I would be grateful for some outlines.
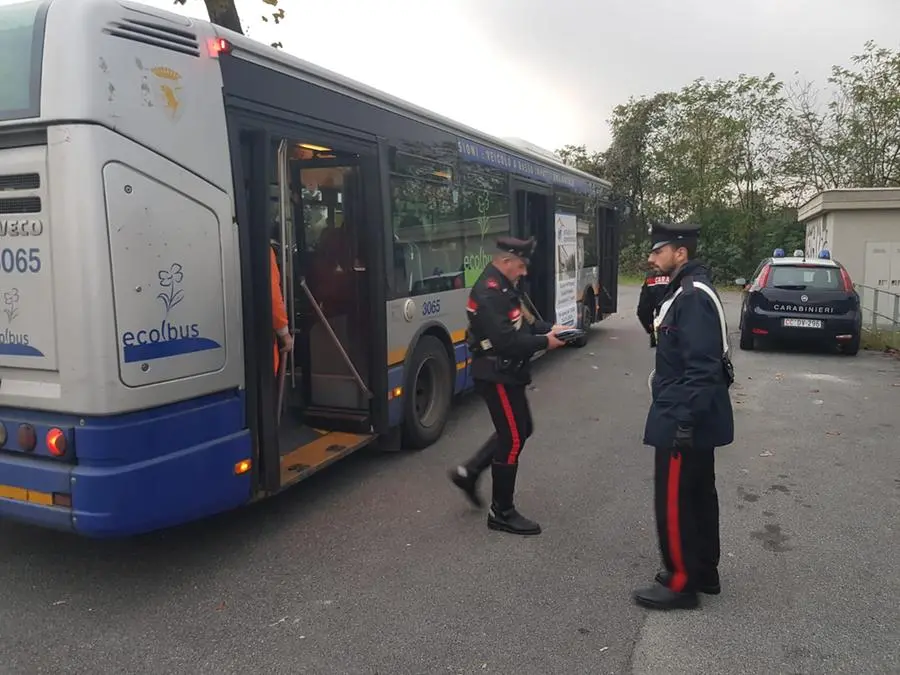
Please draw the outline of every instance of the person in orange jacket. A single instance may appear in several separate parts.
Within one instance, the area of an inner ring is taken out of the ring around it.
[[[289,353],[293,347],[293,337],[290,333],[288,319],[280,283],[280,275],[275,250],[270,247],[270,277],[272,312],[273,328],[278,338],[274,346],[274,365],[276,376],[279,370],[280,360],[280,352]],[[280,351],[278,342],[282,343]]]

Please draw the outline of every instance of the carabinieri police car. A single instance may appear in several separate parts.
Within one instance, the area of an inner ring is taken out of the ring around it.
[[[861,326],[860,299],[845,268],[824,249],[815,259],[807,259],[803,251],[797,249],[792,257],[787,257],[782,249],[776,249],[772,257],[764,259],[759,265],[749,283],[739,278],[736,283],[744,286],[740,319],[740,349],[752,351],[758,338],[770,338],[804,342],[837,345],[842,353],[855,356],[860,348]]]

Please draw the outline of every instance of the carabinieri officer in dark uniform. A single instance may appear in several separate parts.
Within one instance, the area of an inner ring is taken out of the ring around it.
[[[658,269],[650,269],[641,288],[636,314],[639,321],[650,337],[650,347],[656,347],[656,338],[653,328],[653,321],[658,307],[665,293],[670,280],[669,276],[661,273]]]
[[[566,328],[538,320],[531,322],[525,320],[517,283],[525,274],[535,246],[533,239],[500,238],[497,242],[498,251],[471,289],[467,307],[469,325],[467,339],[472,358],[472,373],[476,390],[485,400],[496,431],[466,464],[451,471],[451,479],[475,505],[482,506],[476,488],[479,475],[490,465],[493,485],[492,502],[487,520],[488,528],[523,535],[541,534],[540,525],[520,515],[513,504],[520,452],[534,430],[525,387],[531,382],[530,359],[538,351],[560,347],[565,343],[552,334]]]
[[[655,508],[658,539],[665,570],[656,575],[656,584],[637,590],[634,595],[637,604],[656,609],[693,608],[699,604],[697,592],[719,594],[719,515],[714,469],[714,448],[731,444],[734,437],[733,411],[728,389],[734,377],[723,343],[724,315],[720,318],[720,302],[703,264],[690,259],[695,255],[699,227],[690,225],[653,227],[649,263],[672,277],[655,322],[658,340],[652,386],[652,403],[646,421],[643,443],[655,447]]]

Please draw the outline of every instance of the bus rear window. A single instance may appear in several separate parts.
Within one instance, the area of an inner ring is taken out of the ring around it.
[[[44,18],[46,14],[46,0],[0,0],[0,121],[38,117],[40,113],[40,79],[43,42]]]

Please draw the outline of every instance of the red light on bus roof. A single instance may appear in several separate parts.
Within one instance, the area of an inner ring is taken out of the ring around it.
[[[224,38],[215,38],[209,41],[209,50],[210,56],[214,58],[223,53],[230,53],[233,45]]]

